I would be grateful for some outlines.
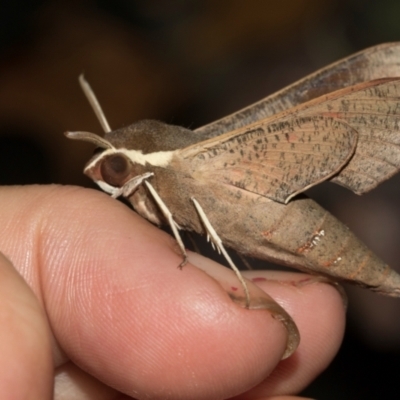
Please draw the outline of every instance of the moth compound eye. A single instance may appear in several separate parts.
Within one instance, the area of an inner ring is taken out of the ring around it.
[[[129,162],[124,156],[119,154],[115,154],[108,157],[102,162],[101,167],[101,174],[104,181],[112,186],[118,187],[122,186],[130,172]]]

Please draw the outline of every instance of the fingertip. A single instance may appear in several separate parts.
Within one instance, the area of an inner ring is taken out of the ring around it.
[[[91,209],[72,211],[80,214],[79,226],[73,224],[74,218],[64,212],[63,221],[58,220],[57,235],[53,226],[46,257],[41,258],[45,261],[47,275],[53,277],[47,290],[47,299],[52,305],[50,312],[57,338],[73,361],[106,383],[126,393],[156,396],[160,388],[182,398],[231,397],[261,382],[278,364],[286,349],[287,333],[283,325],[266,309],[246,310],[234,303],[219,282],[192,265],[185,265],[181,271],[178,267],[181,258],[171,237],[143,220],[126,207],[110,199],[98,195],[90,201]],[[233,286],[238,286],[237,279],[230,270],[221,266],[215,267],[228,274]],[[102,219],[93,218],[94,208],[108,214]],[[60,259],[57,250],[62,243],[63,254]],[[75,200],[76,207],[89,203]],[[83,196],[72,192],[72,197]]]
[[[297,351],[288,359],[281,362],[267,380],[254,390],[252,394],[272,395],[296,393],[303,389],[329,365],[339,349],[343,338],[345,326],[345,315],[346,309],[341,293],[332,284],[327,284],[302,273],[294,273],[263,271],[252,271],[245,274],[265,290],[292,315],[300,331],[301,341]]]
[[[261,289],[251,281],[246,279],[245,282],[249,295],[249,302],[247,299],[243,286],[231,269],[225,268],[209,259],[198,254],[190,252],[190,259],[196,266],[204,271],[210,276],[217,280],[221,286],[228,294],[231,299],[237,304],[242,307],[251,310],[264,310],[269,312],[273,318],[280,322],[284,328],[287,337],[285,350],[282,356],[282,360],[290,357],[297,348],[300,341],[300,335],[297,327],[291,316],[267,293]]]

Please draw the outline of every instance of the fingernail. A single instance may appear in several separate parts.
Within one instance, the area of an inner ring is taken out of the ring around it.
[[[205,272],[220,284],[220,285],[227,293],[234,303],[243,308],[247,308],[253,310],[268,310],[273,318],[281,322],[287,331],[288,335],[286,348],[284,353],[282,359],[288,358],[298,347],[300,340],[300,335],[297,326],[291,317],[279,304],[260,288],[249,280],[245,278],[250,295],[250,303],[248,308],[246,302],[246,297],[243,289],[234,272],[227,268],[223,268],[220,264],[215,263],[196,253],[188,252],[188,256],[189,262]]]

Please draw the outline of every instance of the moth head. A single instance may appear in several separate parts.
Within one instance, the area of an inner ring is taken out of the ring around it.
[[[113,146],[108,140],[90,132],[66,132],[65,135],[70,139],[86,141],[98,145],[93,157],[89,160],[84,169],[84,173],[89,177],[105,191],[108,193],[113,194],[116,188],[120,188],[130,179],[139,173],[135,169],[135,165],[126,153],[126,149],[119,149]]]
[[[112,131],[109,125],[93,91],[83,75],[79,75],[79,82],[83,91],[94,111],[105,133],[104,138],[90,132],[65,132],[66,136],[71,139],[87,141],[96,145],[99,150],[85,166],[84,173],[97,183],[105,191],[113,195],[119,192],[118,189],[123,187],[126,182],[135,177],[142,174],[152,174],[148,169],[143,172],[144,168],[159,167],[166,168],[172,160],[174,151],[192,144],[194,138],[191,131],[187,129],[162,123],[158,121],[150,120],[139,121],[127,127],[118,130]]]

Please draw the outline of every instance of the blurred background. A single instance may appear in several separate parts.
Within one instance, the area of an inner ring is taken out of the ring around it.
[[[393,0],[370,1],[354,0],[282,0],[278,2],[225,0],[160,1],[106,0],[52,1],[19,0],[0,3],[0,184],[58,183],[91,186],[91,182],[82,175],[82,167],[92,154],[93,145],[65,140],[63,132],[67,130],[85,130],[102,134],[101,129],[79,87],[77,78],[83,71],[95,91],[112,128],[118,128],[144,118],[151,118],[195,128],[239,109],[338,59],[375,44],[400,40],[400,2]],[[384,298],[364,290],[346,287],[350,298],[347,333],[341,350],[332,364],[302,395],[329,400],[362,399],[395,398],[399,391],[400,351],[400,300]],[[400,175],[386,182],[369,194],[359,197],[334,184],[324,184],[310,191],[310,195],[344,222],[380,256],[400,272]]]

